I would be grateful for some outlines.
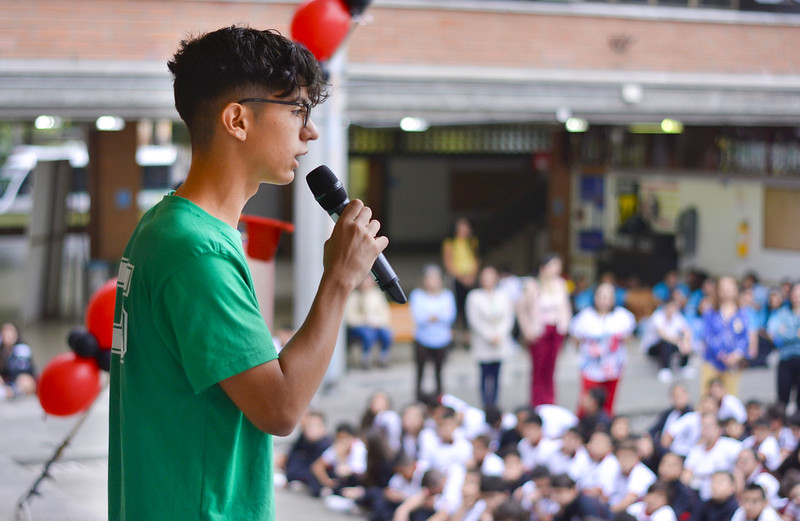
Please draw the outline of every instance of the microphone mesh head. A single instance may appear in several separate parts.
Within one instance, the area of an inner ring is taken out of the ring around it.
[[[318,203],[329,213],[343,202],[347,200],[347,194],[341,182],[326,165],[321,165],[310,172],[306,177],[308,185]]]
[[[318,197],[336,186],[340,181],[326,165],[321,165],[310,172],[306,177],[308,185],[315,197]]]

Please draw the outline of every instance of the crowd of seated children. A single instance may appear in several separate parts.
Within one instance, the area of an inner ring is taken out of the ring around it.
[[[434,520],[448,521],[522,519],[540,521],[588,519],[615,521],[760,521],[800,521],[800,412],[786,416],[787,398],[768,405],[755,400],[744,402],[728,388],[724,373],[710,376],[697,403],[692,403],[686,384],[675,380],[669,388],[670,406],[656,416],[647,430],[635,431],[628,417],[612,415],[603,386],[587,389],[574,411],[554,405],[522,406],[505,414],[495,406],[479,409],[452,395],[419,396],[419,400],[396,410],[384,392],[369,398],[358,427],[345,422],[329,433],[321,413],[309,412],[301,424],[302,430],[286,456],[275,458],[288,486],[323,498],[328,508],[356,513],[371,521]],[[773,347],[786,348],[786,360],[800,359],[800,343],[770,333],[769,324],[793,311],[793,286],[790,282],[774,290],[764,289],[753,275],[745,278],[739,287],[726,283],[723,299],[712,279],[696,278],[688,289],[672,273],[658,288],[659,307],[640,330],[645,349],[657,359],[659,370],[669,369],[661,381],[673,380],[672,367],[690,367],[687,359],[702,349],[708,333],[702,330],[709,312],[719,309],[720,300],[735,304],[735,317],[748,317],[740,326],[751,333],[743,360],[759,365],[761,337]],[[800,289],[796,289],[796,307],[800,311]],[[625,299],[618,287],[613,300]],[[681,376],[690,378],[695,375],[682,369]]]
[[[670,386],[671,405],[655,417],[650,428],[635,431],[628,417],[620,416],[586,423],[571,411],[558,406],[520,407],[513,414],[481,410],[452,395],[406,405],[397,413],[381,392],[368,399],[359,432],[345,422],[337,427],[332,442],[321,414],[309,411],[302,423],[303,430],[285,458],[277,458],[291,487],[322,497],[328,508],[348,511],[371,521],[437,520],[448,521],[519,519],[546,521],[589,519],[613,521],[774,521],[800,521],[800,416],[784,417],[782,406],[749,400],[745,406],[716,380],[694,405],[683,383]],[[602,412],[602,404],[596,403],[587,409]]]

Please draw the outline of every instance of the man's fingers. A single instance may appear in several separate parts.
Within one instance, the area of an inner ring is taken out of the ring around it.
[[[388,237],[384,236],[380,236],[375,238],[376,245],[379,247],[379,251],[381,252],[385,250],[389,243]]]
[[[369,235],[374,238],[376,237],[378,232],[380,229],[380,225],[379,221],[375,220],[370,220],[366,226],[366,230]]]
[[[352,221],[356,219],[356,217],[364,206],[363,202],[357,199],[354,199],[343,209],[339,219],[351,220]]]
[[[369,224],[372,217],[372,210],[368,206],[364,206],[362,202],[362,206],[359,212],[356,216],[354,220],[359,224],[365,226]]]
[[[388,238],[377,235],[381,226],[379,221],[372,219],[372,210],[361,201],[357,199],[353,199],[343,210],[338,220],[339,224],[348,228],[354,225],[356,229],[361,230],[375,242],[379,252],[384,250],[388,245]]]

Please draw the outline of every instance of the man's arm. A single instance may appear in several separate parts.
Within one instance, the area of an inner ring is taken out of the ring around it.
[[[256,427],[265,432],[281,436],[290,434],[319,387],[325,374],[335,346],[348,296],[367,274],[378,255],[388,245],[388,238],[376,237],[380,224],[371,220],[372,211],[360,201],[354,200],[342,212],[324,249],[324,269],[318,290],[306,320],[282,351],[279,358],[244,371],[220,382],[221,387]]]

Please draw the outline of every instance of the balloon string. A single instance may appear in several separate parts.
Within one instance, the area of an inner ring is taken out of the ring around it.
[[[354,32],[357,27],[361,25],[365,25],[373,20],[371,17],[367,17],[363,15],[359,15],[358,17],[353,17],[351,21],[350,27],[347,33],[340,44],[338,49],[340,49],[345,45],[347,41]]]
[[[100,392],[74,425],[62,442],[51,457],[45,464],[41,473],[26,494],[23,495],[17,504],[16,514],[16,519],[24,519],[23,515],[27,510],[27,506],[32,500],[34,496],[41,495],[38,488],[42,481],[51,476],[49,471],[51,466],[57,461],[70,443],[72,439],[87,419],[99,397],[108,386],[110,382],[110,378],[105,378],[105,381]]]

